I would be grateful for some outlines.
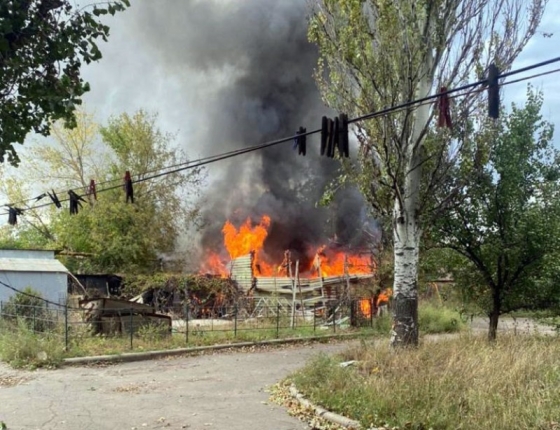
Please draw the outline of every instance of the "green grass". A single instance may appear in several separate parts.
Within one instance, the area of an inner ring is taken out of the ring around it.
[[[352,328],[341,329],[337,328],[335,333],[332,329],[323,330],[310,327],[280,328],[277,332],[276,328],[260,327],[261,328],[239,326],[236,334],[233,330],[189,330],[188,340],[185,332],[164,336],[148,328],[142,328],[132,337],[132,349],[130,336],[92,336],[84,330],[70,330],[69,335],[68,350],[65,349],[65,334],[63,328],[59,327],[51,332],[35,333],[22,321],[17,325],[0,321],[0,359],[17,368],[55,367],[61,364],[64,358],[73,357],[120,354],[130,352],[138,352],[223,344],[233,344],[243,342],[257,342],[274,339],[305,338],[345,333],[360,336],[371,336],[378,333],[377,329],[365,328],[360,329]]]
[[[502,336],[495,345],[487,344],[487,340],[463,334],[459,338],[423,344],[417,349],[394,352],[387,346],[375,346],[364,344],[337,357],[319,356],[291,378],[301,392],[319,405],[359,421],[367,429],[370,425],[422,430],[471,429],[506,430],[527,429],[558,429],[560,418],[560,344],[556,337]],[[341,369],[338,362],[358,359],[358,365]]]

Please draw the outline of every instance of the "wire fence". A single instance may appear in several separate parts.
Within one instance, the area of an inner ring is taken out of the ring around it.
[[[83,309],[69,306],[37,306],[0,302],[0,329],[4,332],[23,330],[36,336],[52,338],[67,350],[84,348],[91,350],[93,346],[103,344],[104,350],[119,351],[160,347],[164,348],[217,343],[238,340],[259,340],[314,336],[325,334],[334,334],[358,328],[374,327],[377,310],[373,299],[367,298],[316,304],[311,306],[292,305],[286,301],[274,300],[244,302],[231,306],[218,307],[206,312],[192,309],[188,304],[171,310],[166,314],[145,311],[145,306],[131,303],[130,307],[100,307],[92,306]]]

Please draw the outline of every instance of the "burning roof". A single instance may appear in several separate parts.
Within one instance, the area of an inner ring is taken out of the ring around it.
[[[265,244],[271,224],[271,218],[265,214],[257,224],[248,219],[237,228],[230,221],[226,221],[222,230],[224,242],[224,249],[208,252],[201,269],[202,272],[216,274],[234,279],[244,291],[255,289],[268,292],[290,292],[295,279],[300,291],[317,289],[325,286],[358,279],[370,278],[374,270],[370,252],[354,253],[341,251],[324,245],[318,248],[308,247],[307,252],[294,254],[288,250],[284,252],[283,261],[274,261],[265,250]]]

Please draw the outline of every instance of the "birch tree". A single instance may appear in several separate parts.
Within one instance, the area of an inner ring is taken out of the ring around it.
[[[548,0],[310,0],[311,10],[309,37],[320,48],[316,78],[324,99],[330,107],[354,117],[436,94],[443,87],[454,88],[483,78],[490,63],[494,62],[502,72],[506,71],[536,31]],[[437,201],[433,197],[461,150],[472,122],[466,121],[484,93],[480,87],[467,91],[453,101],[453,129],[436,129],[433,123],[435,111],[433,103],[418,104],[387,115],[356,123],[355,129],[360,149],[356,162],[345,166],[347,178],[357,183],[377,214],[392,217],[394,250],[393,323],[391,342],[394,347],[418,344],[417,308],[418,304],[417,288],[419,253],[423,227],[435,213],[445,209],[447,198]]]

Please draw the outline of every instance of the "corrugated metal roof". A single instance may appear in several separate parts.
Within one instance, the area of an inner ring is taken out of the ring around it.
[[[21,258],[0,258],[0,272],[46,272],[51,273],[56,272],[61,273],[67,273],[68,269],[59,261],[55,259],[43,259]]]
[[[53,250],[22,249],[15,250],[13,249],[0,249],[0,258],[12,258],[45,259],[54,259],[55,253]]]
[[[249,253],[249,255],[243,256],[230,261],[229,267],[232,279],[236,281],[238,285],[243,291],[247,291],[251,288],[253,279],[252,266],[252,257]]]

